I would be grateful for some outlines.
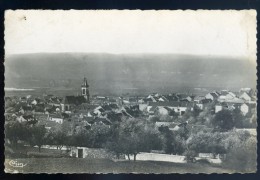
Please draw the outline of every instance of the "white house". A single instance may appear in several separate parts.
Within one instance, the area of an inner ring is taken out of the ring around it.
[[[223,106],[219,104],[215,105],[215,113],[216,113],[222,110],[223,108]]]
[[[93,110],[93,113],[98,115],[96,116],[101,116],[102,112],[104,112],[104,109],[100,106],[99,106]]]
[[[139,98],[138,103],[143,104],[144,102],[144,100],[143,99],[140,99]]]
[[[23,116],[19,116],[18,118],[17,116],[17,121],[21,123],[22,122],[26,122],[27,121]]]
[[[211,99],[212,101],[218,98],[218,95],[217,94],[213,92],[214,93],[209,93],[205,95],[206,100],[207,99]]]
[[[149,105],[145,104],[139,104],[139,109],[140,111],[144,111],[147,107]]]
[[[187,96],[181,99],[182,101],[186,100],[186,101],[190,102],[194,99],[190,96]]]
[[[193,105],[195,104],[188,102],[181,102],[174,101],[170,102],[150,102],[147,108],[148,111],[152,110],[151,109],[151,107],[166,107],[172,110],[173,110],[180,115],[183,115],[189,107],[190,108],[192,112],[193,110]]]
[[[236,96],[237,95],[232,92],[228,92],[227,96],[228,95],[231,97],[235,98]]]
[[[253,93],[253,89],[251,88],[241,88],[239,92],[241,93],[241,94],[245,92],[249,95],[252,95]]]
[[[249,106],[248,105],[244,103],[244,104],[241,105],[240,108],[241,111],[244,116],[249,112]]]
[[[194,98],[194,102],[199,103],[200,103],[200,101],[205,99],[205,97],[203,96],[197,96],[195,97]]]
[[[201,110],[203,110],[203,106],[204,107],[202,103],[197,103],[196,106]]]
[[[30,103],[33,105],[37,105],[37,101],[35,99]]]
[[[155,111],[159,113],[157,114],[164,115],[168,115],[169,114],[169,110],[164,107],[156,107]]]
[[[235,103],[240,103],[240,104],[244,103],[244,100],[243,100],[239,98],[231,96],[233,95],[228,94],[226,95],[222,95],[218,97],[218,101],[220,102]]]
[[[150,94],[147,98],[147,99],[151,99],[153,103],[154,102],[157,102],[157,100],[151,95]]]
[[[61,124],[63,124],[63,119],[61,115],[55,114],[54,115],[50,115],[49,117],[49,121],[51,121]]]
[[[148,115],[154,115],[155,111],[155,109],[158,107],[156,106],[147,106],[147,108],[146,108],[148,113],[150,114]]]
[[[129,100],[125,100],[124,98],[123,103],[126,104],[130,104],[130,101]]]
[[[165,99],[161,97],[157,100],[163,102],[165,101]]]
[[[245,92],[244,92],[240,95],[240,99],[242,99],[246,101],[251,101],[253,99]]]
[[[87,114],[87,117],[93,117],[93,116],[89,111]]]

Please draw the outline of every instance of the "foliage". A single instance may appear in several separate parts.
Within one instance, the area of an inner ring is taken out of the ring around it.
[[[218,132],[213,133],[205,132],[202,131],[196,134],[192,134],[186,142],[187,148],[187,149],[191,150],[197,153],[207,153],[220,154],[225,153],[225,148],[223,144],[221,143],[222,139],[226,136],[222,133]]]
[[[53,142],[62,146],[62,145],[73,146],[77,146],[95,148],[99,148],[104,146],[111,135],[111,130],[108,126],[101,124],[95,124],[89,129],[83,128],[79,128],[77,132],[76,130],[73,135],[64,133],[64,128],[69,129],[66,127],[62,127],[63,130],[57,130],[51,133],[50,135],[52,138]]]
[[[74,134],[70,143],[69,144],[73,146],[86,147],[88,147],[90,143],[90,141],[88,135],[89,135],[87,130],[83,130],[82,128],[82,130]]]
[[[174,122],[177,118],[177,116],[164,115],[158,114],[154,116],[153,115],[150,119],[149,117],[149,121],[154,123],[157,122],[161,122],[159,121],[164,122]]]
[[[241,131],[233,130],[225,133],[224,132],[224,137],[221,142],[227,151],[227,152],[232,150],[230,149],[233,149],[237,147],[242,143],[248,140],[249,137],[250,139],[250,133],[247,131]]]
[[[173,132],[167,127],[160,127],[159,130],[160,131],[162,135],[162,139],[163,147],[162,147],[165,152],[165,153],[172,154],[182,154],[184,151],[185,147],[185,143],[184,139],[181,134],[180,132]]]
[[[47,138],[49,142],[48,144],[56,145],[58,149],[59,147],[60,151],[64,145],[68,144],[68,136],[65,132],[61,130],[56,130],[58,131],[53,131],[48,134]]]
[[[98,125],[92,125],[91,129],[87,132],[89,139],[89,147],[99,148],[103,146],[107,141],[111,134],[111,129],[106,125],[102,125],[96,124]]]
[[[252,136],[246,131],[241,131],[233,130],[226,132],[218,132],[220,131],[212,132],[204,132],[202,131],[196,134],[192,134],[186,142],[186,150],[184,154],[187,156],[187,161],[192,161],[195,156],[199,153],[204,153],[223,154],[227,154],[224,164],[227,168],[234,169],[244,171],[255,171],[256,165],[256,138]]]
[[[175,118],[168,115],[159,115],[159,117],[160,121],[165,122],[170,122],[174,121]]]
[[[193,109],[193,115],[194,117],[198,117],[199,115],[202,111],[199,107],[195,105]]]
[[[5,99],[5,108],[11,107],[15,107],[16,103],[10,99]]]
[[[257,164],[257,149],[256,151],[257,145],[257,141],[255,137],[251,137],[245,140],[238,140],[238,139],[230,146],[230,150],[228,151],[224,165],[229,168],[232,169],[238,170],[244,172],[255,172],[256,170]]]
[[[152,124],[149,123],[144,120],[131,118],[131,119],[126,120],[122,121],[117,130],[116,131],[117,134],[114,135],[115,139],[109,142],[108,142],[106,147],[111,151],[115,152],[117,155],[122,154],[126,154],[129,158],[129,155],[134,155],[134,160],[136,159],[136,155],[140,152],[147,152],[153,149],[159,149],[157,148],[161,146],[161,141],[159,133]]]
[[[195,157],[197,156],[197,152],[196,152],[193,150],[187,149],[184,153],[184,154],[186,157],[187,162],[195,162]]]
[[[231,112],[228,110],[222,110],[215,114],[217,115],[212,119],[212,123],[213,127],[217,130],[226,131],[231,130],[235,125],[235,121],[233,117]]]
[[[198,112],[200,113],[196,116],[196,120],[195,124],[203,124],[209,126],[210,126],[210,123],[214,117],[214,114],[213,113],[216,102],[214,101],[210,103],[203,105],[205,106],[201,112]]]
[[[28,130],[28,128],[25,124],[17,122],[13,122],[15,123],[9,123],[5,125],[5,132],[6,138],[10,140],[11,144],[13,144],[15,147],[17,144],[18,140],[25,141],[26,141],[30,138],[30,134]]]
[[[233,110],[232,113],[233,118],[235,122],[233,123],[235,123],[235,127],[238,128],[244,128],[246,125],[246,118],[242,115],[241,111],[237,108]]]
[[[44,126],[38,125],[36,126],[34,126],[29,128],[29,132],[31,137],[30,136],[29,143],[32,145],[37,145],[39,149],[39,153],[41,150],[41,146],[45,144],[47,139],[46,136],[47,138],[47,132]]]

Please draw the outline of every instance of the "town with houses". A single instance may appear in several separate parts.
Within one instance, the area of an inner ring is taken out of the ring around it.
[[[15,96],[5,97],[5,122],[6,126],[15,122],[26,125],[31,127],[36,126],[44,127],[47,133],[58,127],[63,127],[62,129],[68,135],[72,135],[80,133],[84,129],[90,130],[94,127],[103,127],[110,128],[124,120],[131,119],[143,120],[145,122],[152,122],[155,128],[160,130],[166,128],[171,132],[175,133],[184,129],[184,133],[194,133],[214,128],[207,123],[207,116],[214,116],[223,111],[237,112],[242,115],[242,120],[248,122],[237,126],[235,131],[247,131],[251,136],[256,137],[256,92],[250,88],[241,88],[236,93],[228,90],[214,91],[200,95],[174,92],[174,93],[165,94],[153,93],[143,97],[131,96],[124,97],[120,96],[101,96],[99,95],[91,96],[89,90],[89,85],[85,76],[79,90],[81,87],[81,95],[60,97],[49,94],[45,94],[36,97],[30,94],[20,97]],[[169,152],[177,157],[171,159],[170,155],[166,157],[158,157],[167,151],[155,150],[150,149],[145,156],[141,154],[136,155],[141,152],[133,153],[140,160],[149,160],[149,156],[153,160],[175,162],[181,162],[187,160],[185,154]],[[69,156],[73,157],[82,158],[87,157],[88,152],[85,152],[88,147],[82,147],[81,146],[70,149]],[[190,117],[191,114],[197,114],[199,118],[204,112],[206,121],[197,121]],[[197,156],[201,157],[212,158],[210,153],[201,153]],[[14,153],[15,150],[6,148],[6,155]],[[12,143],[10,143],[7,136],[6,147],[12,147]],[[41,149],[50,148],[53,146],[43,145]],[[133,158],[130,151],[128,155],[129,160]],[[121,156],[124,160],[128,156]],[[18,139],[18,143],[23,142]],[[159,154],[157,158],[155,154]],[[61,149],[66,147],[64,145]]]
[[[90,126],[97,123],[109,126],[115,121],[119,120],[123,117],[138,117],[147,119],[157,115],[162,116],[170,115],[173,112],[180,117],[184,115],[187,110],[193,111],[195,107],[200,110],[207,108],[210,103],[215,102],[214,105],[210,111],[214,114],[224,109],[238,109],[244,116],[252,118],[256,109],[256,92],[249,88],[242,88],[237,92],[232,92],[227,90],[215,91],[203,95],[196,96],[191,94],[174,93],[163,95],[156,93],[150,94],[145,97],[119,97],[93,96],[90,98],[89,89],[88,91],[89,86],[85,77],[81,86],[81,95],[75,96],[55,97],[57,96],[46,94],[40,97],[34,97],[30,95],[23,97],[5,97],[6,107],[5,109],[6,123],[13,121],[38,123],[44,125],[46,129],[50,129],[58,124],[68,123],[73,124],[73,130],[77,129],[77,127]],[[177,121],[175,126],[178,126]],[[163,124],[161,122],[157,124]]]

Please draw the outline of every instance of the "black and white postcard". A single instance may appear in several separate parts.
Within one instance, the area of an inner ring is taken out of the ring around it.
[[[5,141],[5,173],[152,173],[156,174],[183,173],[252,173],[257,171],[257,130],[257,95],[256,84],[257,80],[256,43],[256,10],[184,10],[149,10],[145,11],[139,10],[6,10],[5,15]]]

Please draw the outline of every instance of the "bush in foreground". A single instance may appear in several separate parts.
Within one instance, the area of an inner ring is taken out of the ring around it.
[[[237,171],[246,172],[255,172],[257,169],[257,142],[255,137],[250,137],[250,138],[243,142],[244,141],[236,141],[233,145],[230,150],[227,154],[226,159],[224,162],[224,166],[230,169],[239,170]]]

